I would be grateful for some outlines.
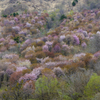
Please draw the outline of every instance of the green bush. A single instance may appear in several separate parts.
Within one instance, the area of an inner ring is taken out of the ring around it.
[[[63,14],[60,18],[60,20],[66,19],[67,17]]]
[[[6,18],[8,16],[6,15],[1,15]]]
[[[17,15],[19,15],[18,11],[16,14]]]
[[[73,6],[77,5],[75,4],[78,3],[78,0],[74,0],[72,3],[72,7]]]
[[[34,97],[35,99],[33,100],[73,100],[67,95],[66,90],[68,85],[66,84],[67,83],[62,81],[60,82],[59,83],[57,79],[52,77],[48,78],[45,76],[40,77],[36,82],[35,85],[35,93]]]
[[[19,42],[19,36],[15,37],[14,38],[14,42],[15,40],[18,44]]]
[[[87,99],[88,100],[89,100],[94,97],[96,93],[100,92],[100,76],[98,76],[95,72],[91,77],[85,88],[84,93]]]
[[[35,84],[35,96],[38,98],[35,100],[53,100],[51,99],[55,96],[57,96],[57,85],[58,83],[57,79],[52,78],[48,79],[47,77],[43,76],[37,80]]]
[[[13,14],[14,17],[20,14],[16,12],[17,13],[13,13],[9,15],[12,16]]]
[[[13,13],[14,18],[16,15],[16,13]]]
[[[73,0],[72,5],[73,6],[77,5],[76,4]]]

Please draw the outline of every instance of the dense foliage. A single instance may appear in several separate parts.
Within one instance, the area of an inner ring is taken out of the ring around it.
[[[0,18],[0,99],[5,100],[100,100],[100,42],[100,9],[94,9],[92,10],[84,10],[81,12],[73,12],[72,10],[66,14],[61,14],[59,10],[50,13],[46,12],[42,13],[34,12],[30,12],[26,11],[21,14],[14,14],[3,17]],[[75,0],[76,4],[79,1]]]

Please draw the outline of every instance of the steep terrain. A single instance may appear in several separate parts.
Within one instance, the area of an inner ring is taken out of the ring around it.
[[[69,0],[63,1],[65,0],[8,0],[10,1],[1,0],[0,6],[3,11],[2,14],[3,14],[0,18],[0,100],[59,100],[100,100],[100,6],[100,0],[78,0],[73,0],[79,3],[76,4]]]
[[[6,17],[0,17],[0,24],[1,28],[0,37],[0,99],[5,100],[100,100],[100,9],[86,10],[85,9],[81,12],[75,12],[71,11],[65,15],[59,16],[60,12],[46,13],[32,12],[28,13],[23,12],[22,14],[16,15],[9,15]]]

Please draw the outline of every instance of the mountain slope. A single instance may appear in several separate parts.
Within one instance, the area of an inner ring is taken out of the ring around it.
[[[3,12],[3,14],[9,14],[17,11],[21,12],[25,10],[26,9],[30,11],[36,10],[37,11],[43,11],[45,10],[50,11],[54,11],[55,9],[59,9],[63,8],[67,11],[73,10],[78,11],[76,10],[80,9],[81,6],[82,8],[85,3],[85,1],[83,0],[79,0],[78,5],[77,3],[76,7],[73,8],[72,5],[72,1],[74,0],[65,0],[67,1],[63,0],[0,0],[0,12],[4,11]]]

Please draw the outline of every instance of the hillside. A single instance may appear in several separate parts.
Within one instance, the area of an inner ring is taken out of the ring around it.
[[[78,4],[77,2],[76,6],[73,7],[72,4],[73,0],[0,0],[0,13],[3,14],[10,14],[16,12],[21,13],[26,10],[29,11],[38,11],[40,12],[45,11],[49,12],[53,11],[57,9],[60,9],[60,11],[65,13],[71,11],[69,10],[77,11],[81,11],[83,9],[90,9],[99,8],[100,6],[100,1],[98,0],[78,0]]]
[[[85,1],[81,0],[77,2],[77,0],[72,4],[73,1],[69,1],[69,6],[67,5],[68,1],[64,2],[55,0],[42,0],[38,1],[32,0],[25,0],[21,1],[13,0],[8,1],[2,0],[0,4],[1,9],[5,9],[0,18],[0,100],[100,100],[100,58],[100,8],[99,1],[95,0],[87,0]],[[57,6],[58,2],[60,4]]]
[[[53,11],[57,9],[62,9],[62,7],[64,11],[69,12],[71,10],[78,11],[78,9],[80,9],[86,5],[86,2],[83,0],[79,0],[79,2],[76,6],[76,7],[73,8],[72,5],[72,1],[74,0],[0,0],[0,12],[3,11],[3,14],[10,14],[14,12],[18,12],[17,11],[20,13],[27,9],[27,10],[31,11],[36,10],[34,11],[38,11],[40,12],[46,10],[49,12]],[[64,10],[65,9],[67,10]]]

